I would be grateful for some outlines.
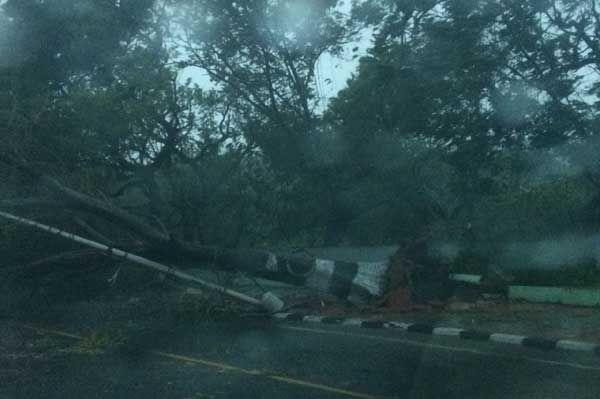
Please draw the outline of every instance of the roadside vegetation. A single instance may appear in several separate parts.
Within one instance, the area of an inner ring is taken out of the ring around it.
[[[386,245],[428,240],[434,258],[456,272],[485,273],[491,268],[506,270],[522,283],[586,285],[599,283],[598,257],[600,218],[599,105],[600,9],[594,0],[492,0],[356,1],[351,8],[336,1],[114,0],[8,0],[0,2],[0,207],[112,245],[183,267],[199,245],[229,248],[296,248],[341,245]],[[0,280],[41,287],[59,279],[71,285],[96,275],[98,292],[86,286],[84,293],[97,295],[120,266],[99,254],[43,234],[2,222],[0,229]],[[342,90],[330,97],[320,61],[326,55],[347,66],[356,61],[356,69]],[[227,311],[216,307],[200,310],[215,317]],[[146,284],[141,277],[129,287]]]

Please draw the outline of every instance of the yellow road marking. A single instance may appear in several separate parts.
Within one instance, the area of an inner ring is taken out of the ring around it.
[[[342,336],[399,343],[409,346],[413,346],[437,349],[474,354],[484,356],[488,356],[514,360],[526,360],[547,365],[568,367],[585,370],[600,371],[600,367],[584,365],[577,363],[555,361],[525,356],[515,356],[459,347],[438,344],[426,343],[407,339],[364,334],[304,327],[288,326],[283,325],[278,328],[289,330],[299,331],[331,335]]]
[[[302,386],[339,394],[351,397],[365,399],[377,399],[378,397],[371,395],[333,387],[326,385],[320,384],[272,373],[266,371],[246,369],[218,362],[210,361],[196,357],[192,357],[157,351],[152,351],[151,353],[164,357],[176,360],[200,364],[206,366],[228,371],[236,372],[249,375],[266,377],[266,378],[290,384]]]
[[[197,364],[226,371],[234,372],[247,375],[262,377],[292,385],[315,389],[323,391],[360,399],[379,399],[380,397],[368,394],[338,388],[326,385],[298,379],[279,374],[259,370],[247,369],[219,362],[212,361],[196,357],[192,357],[154,350],[149,353],[162,357],[178,361]],[[24,327],[42,333],[64,337],[79,340],[83,339],[83,336],[78,335],[65,332],[58,330],[21,324]]]
[[[262,371],[245,369],[238,367],[226,364],[219,362],[210,361],[196,357],[192,357],[165,352],[159,351],[150,351],[150,353],[163,357],[185,362],[199,364],[210,367],[214,368],[218,368],[225,371],[229,371],[236,372],[244,374],[253,375],[263,375]]]
[[[65,332],[57,330],[39,327],[23,324],[21,324],[21,326],[28,329],[33,330],[39,333],[43,333],[47,334],[60,336],[64,337],[78,340],[82,340],[83,336],[78,335]]]

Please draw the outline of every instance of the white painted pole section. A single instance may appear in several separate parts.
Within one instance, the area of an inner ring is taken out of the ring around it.
[[[392,321],[391,322],[387,322],[386,324],[388,328],[391,328],[403,330],[407,330],[413,323],[398,322]]]
[[[475,284],[481,284],[482,278],[482,276],[480,275],[463,274],[457,273],[450,273],[449,275],[449,279],[455,281],[468,283]]]
[[[193,282],[211,290],[216,291],[250,304],[262,307],[267,307],[268,310],[275,311],[280,309],[272,309],[272,298],[270,297],[263,301],[257,299],[236,291],[228,289],[222,286],[208,282],[176,269],[150,260],[118,249],[109,247],[103,244],[95,242],[65,231],[27,219],[23,218],[4,212],[0,211],[0,216],[13,221],[26,225],[32,226],[50,233],[61,236],[68,239],[90,247],[105,251],[110,254],[139,264],[186,281]]]
[[[588,351],[593,352],[599,345],[595,344],[584,342],[568,340],[559,340],[556,345],[559,349],[571,350],[576,351]]]
[[[363,320],[358,318],[348,318],[341,323],[344,325],[355,326],[359,326],[362,324]]]
[[[432,330],[433,335],[454,336],[460,336],[460,333],[465,329],[446,327],[437,327]]]
[[[491,334],[489,340],[494,342],[512,344],[521,345],[523,341],[526,337],[524,336],[509,334],[497,333],[493,333],[495,334]]]
[[[311,288],[327,292],[332,275],[333,276],[335,269],[335,261],[331,260],[320,259],[316,259],[315,264],[315,268],[314,272],[309,275],[306,280],[305,285]]]

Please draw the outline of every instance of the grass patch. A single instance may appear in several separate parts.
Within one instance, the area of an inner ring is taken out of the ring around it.
[[[566,286],[573,287],[600,287],[600,273],[595,260],[590,259],[571,266],[565,266],[556,270],[530,270],[532,269],[510,271],[514,278],[512,284],[517,285],[549,286],[556,287]]]
[[[73,353],[91,355],[95,355],[119,349],[127,343],[127,336],[120,330],[105,330],[103,331],[93,332],[77,342],[69,351]]]

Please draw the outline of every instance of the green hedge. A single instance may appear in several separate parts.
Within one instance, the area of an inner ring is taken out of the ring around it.
[[[564,266],[558,269],[552,270],[535,270],[529,269],[512,271],[511,273],[514,278],[513,284],[524,285],[549,286],[587,287],[594,286],[600,286],[600,270],[595,259],[586,259],[575,265]]]

